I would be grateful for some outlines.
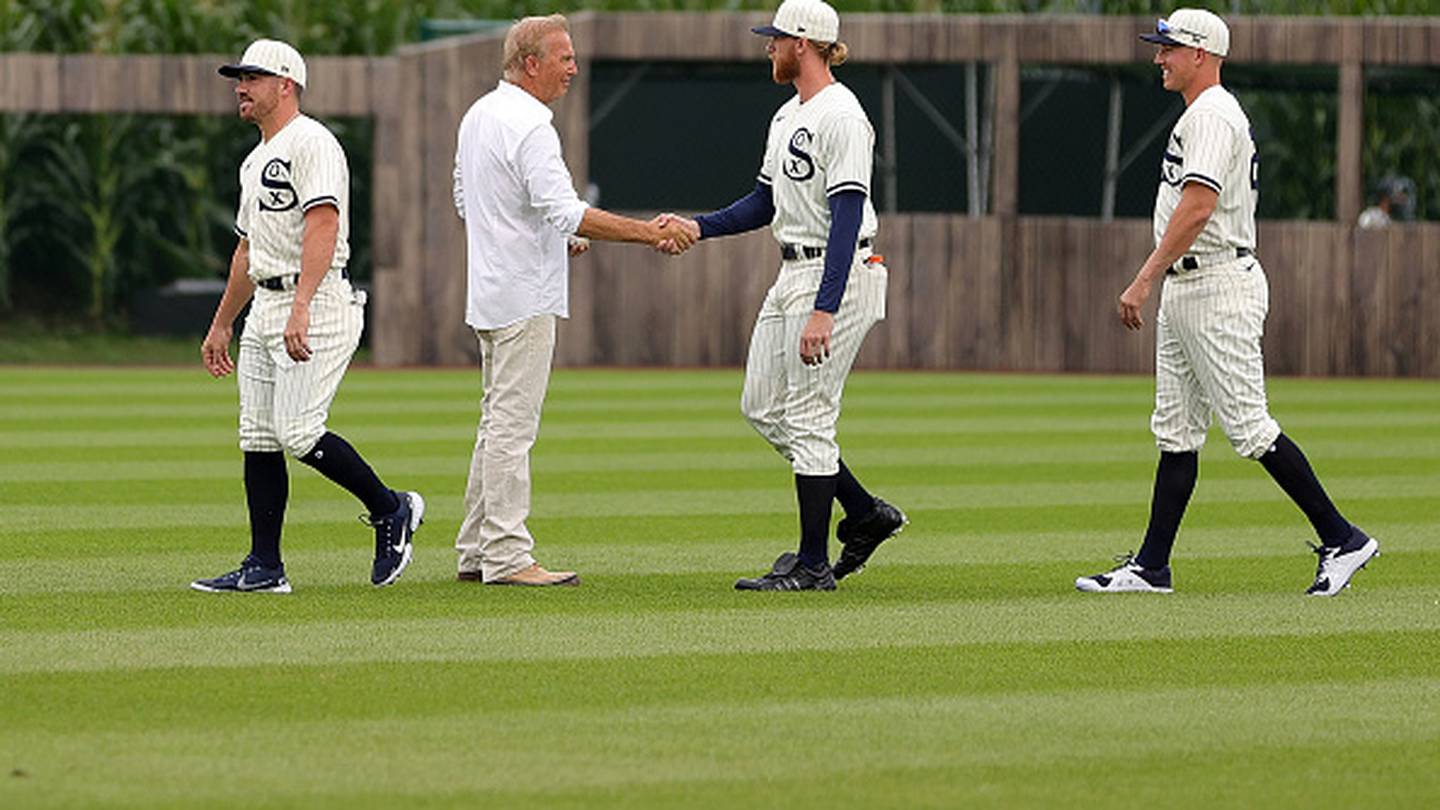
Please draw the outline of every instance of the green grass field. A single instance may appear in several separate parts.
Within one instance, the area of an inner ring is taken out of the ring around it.
[[[1238,458],[1215,432],[1174,561],[1177,593],[1171,597],[1079,595],[1071,584],[1140,542],[1156,456],[1148,431],[1150,379],[863,373],[852,376],[840,431],[847,461],[873,490],[908,510],[912,525],[835,593],[741,594],[730,587],[795,544],[792,475],[737,414],[740,372],[558,371],[533,460],[535,532],[542,564],[582,572],[580,589],[516,590],[454,582],[453,542],[478,408],[477,371],[351,371],[330,421],[395,487],[420,489],[430,506],[411,569],[389,590],[368,585],[372,535],[356,521],[358,503],[294,462],[285,549],[294,595],[215,596],[188,591],[188,580],[232,568],[248,547],[235,429],[234,381],[211,382],[197,366],[186,369],[0,368],[0,807],[475,807],[1000,807],[1078,804],[1214,807],[1440,807],[1440,383],[1408,381],[1273,380],[1273,413],[1307,452],[1341,509],[1381,540],[1383,553],[1338,599],[1303,597],[1315,569],[1308,524],[1256,464]]]

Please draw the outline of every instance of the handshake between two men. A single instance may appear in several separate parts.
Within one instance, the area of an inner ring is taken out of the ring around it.
[[[570,243],[570,255],[575,256],[588,250],[588,239],[647,244],[657,251],[671,255],[680,255],[700,240],[700,228],[696,221],[671,213],[662,213],[647,221],[618,215],[595,207],[587,209],[575,234]]]

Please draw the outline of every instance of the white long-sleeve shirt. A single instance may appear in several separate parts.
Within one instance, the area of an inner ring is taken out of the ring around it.
[[[559,137],[552,124],[553,112],[523,88],[501,79],[496,89],[478,99],[465,114],[459,128],[454,176],[454,204],[466,225],[468,285],[466,323],[477,329],[498,329],[544,313],[568,318],[568,237],[577,230],[588,205],[577,195],[569,172],[563,161]]]

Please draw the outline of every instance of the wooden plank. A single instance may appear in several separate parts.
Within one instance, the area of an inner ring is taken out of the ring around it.
[[[371,247],[374,266],[392,268],[400,262],[399,235],[398,230],[405,203],[397,193],[400,169],[400,106],[399,68],[396,60],[376,59],[372,73],[377,103],[373,124],[374,136],[372,159],[372,200]],[[363,224],[352,222],[352,229]]]
[[[993,78],[995,85],[995,108],[993,112],[993,140],[994,148],[991,179],[992,187],[993,213],[1002,216],[1016,215],[1018,208],[1019,159],[1020,128],[1019,119],[1020,95],[1020,67],[1015,55],[1016,47],[1012,36],[1008,44],[1008,49],[1002,48],[1003,57],[994,65]]]
[[[1364,21],[1364,61],[1370,64],[1398,64],[1400,60],[1400,34],[1404,21],[1381,17],[1366,17]]]
[[[956,326],[948,308],[947,282],[952,246],[949,240],[950,230],[947,216],[918,214],[912,216],[912,257],[908,275],[911,279],[908,322],[909,362],[897,362],[894,367],[946,368],[950,366],[947,336]]]
[[[1420,268],[1416,266],[1416,260],[1424,254],[1422,227],[1409,223],[1393,225],[1387,229],[1389,261],[1384,279],[1384,308],[1382,317],[1386,325],[1385,332],[1387,356],[1384,370],[1385,375],[1416,376],[1423,365],[1421,333],[1421,324],[1425,317],[1426,311],[1421,295],[1423,291]]]
[[[1402,21],[1398,21],[1396,60],[1399,64],[1424,65],[1430,62],[1430,39],[1425,20]]]
[[[60,75],[60,93],[62,109],[71,112],[84,112],[91,113],[103,111],[106,107],[98,103],[100,97],[98,93],[98,80],[101,73],[99,57],[86,54],[61,56]]]
[[[1289,62],[1296,64],[1322,64],[1333,63],[1341,46],[1341,29],[1335,19],[1303,17],[1286,20],[1288,31],[1287,54]]]
[[[1422,308],[1423,316],[1418,318],[1420,331],[1419,338],[1419,349],[1420,357],[1417,362],[1417,375],[1433,378],[1440,377],[1440,318],[1435,317],[1435,313],[1440,310],[1440,226],[1432,222],[1414,226],[1420,229],[1423,235],[1423,244],[1417,269],[1419,291],[1422,297]]]
[[[1354,223],[1363,207],[1364,199],[1363,170],[1364,120],[1364,78],[1362,65],[1356,61],[1347,61],[1340,66],[1338,96],[1336,187],[1336,216],[1340,223]]]
[[[1264,18],[1244,16],[1231,16],[1226,20],[1231,36],[1229,54],[1228,58],[1234,62],[1254,64],[1270,61],[1270,57],[1257,42],[1260,32],[1266,21]]]
[[[953,15],[948,17],[946,26],[949,60],[960,62],[979,61],[982,55],[982,18],[978,15]]]
[[[1350,342],[1351,365],[1350,372],[1359,375],[1371,375],[1380,373],[1383,341],[1383,327],[1378,318],[1383,305],[1383,287],[1377,281],[1387,273],[1388,239],[1384,230],[1356,230],[1354,236],[1354,254],[1349,294],[1352,338]]]
[[[417,365],[425,362],[426,332],[433,328],[424,308],[424,277],[426,270],[424,247],[423,174],[425,125],[424,102],[425,88],[422,58],[416,53],[397,56],[398,83],[409,91],[397,96],[395,195],[402,202],[396,241],[398,260],[393,271],[376,277],[375,357],[377,363],[384,365]],[[439,319],[451,313],[439,312],[434,315]]]

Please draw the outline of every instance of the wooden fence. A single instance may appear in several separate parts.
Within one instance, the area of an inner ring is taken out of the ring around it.
[[[1152,371],[1154,295],[1141,333],[1125,331],[1116,317],[1116,301],[1151,248],[1151,224],[1137,219],[1107,223],[1075,218],[972,218],[947,215],[882,216],[877,248],[890,268],[888,314],[867,339],[858,362],[861,367],[1106,372]],[[1260,259],[1270,280],[1271,306],[1266,342],[1268,370],[1279,374],[1334,375],[1440,376],[1440,224],[1412,224],[1368,232],[1332,223],[1262,222],[1259,229]],[[558,362],[569,365],[742,365],[755,313],[777,270],[780,255],[767,231],[700,245],[675,259],[635,246],[599,245],[572,263],[572,313],[561,328]],[[456,333],[457,344],[474,338]]]
[[[1150,342],[1115,328],[1109,310],[1148,246],[1149,223],[1018,217],[1020,65],[1026,64],[1100,65],[1147,62],[1153,50],[1135,38],[1153,18],[1063,16],[845,15],[841,29],[856,62],[907,64],[977,61],[989,64],[994,81],[991,217],[897,216],[884,218],[880,245],[893,267],[889,320],[868,341],[860,362],[873,367],[1137,371],[1151,367]],[[1435,320],[1440,305],[1436,227],[1408,226],[1377,233],[1358,232],[1351,226],[1363,200],[1364,69],[1368,65],[1440,66],[1440,18],[1231,18],[1232,61],[1338,67],[1336,223],[1262,223],[1260,247],[1272,281],[1270,368],[1281,373],[1440,376]],[[466,107],[499,78],[500,39],[493,34],[402,47],[394,57],[311,59],[305,109],[319,115],[369,115],[375,118],[373,255],[375,292],[373,343],[377,361],[385,365],[473,363],[475,339],[463,328],[464,240],[449,193],[456,126]],[[567,364],[738,364],[750,323],[779,258],[767,233],[713,243],[673,262],[632,247],[600,246],[574,265],[571,320],[563,326],[558,361]],[[2,54],[0,58],[0,111],[70,112],[231,113],[234,101],[213,70],[229,57]],[[770,18],[764,13],[580,14],[572,18],[572,33],[582,58],[581,72],[555,113],[573,176],[587,177],[589,93],[586,68],[591,60],[761,61],[763,43],[747,29]]]

